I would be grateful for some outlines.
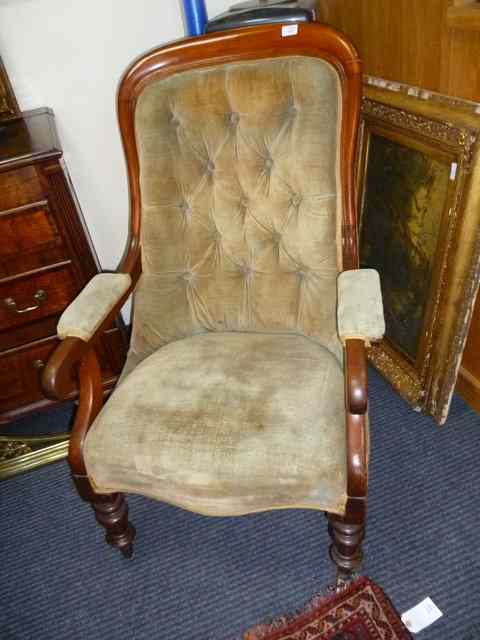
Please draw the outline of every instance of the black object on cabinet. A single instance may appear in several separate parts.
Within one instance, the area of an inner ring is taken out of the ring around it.
[[[217,16],[208,22],[206,28],[207,33],[211,32],[258,25],[269,23],[283,23],[281,24],[312,22],[316,20],[315,0],[252,0],[233,5],[229,10]]]

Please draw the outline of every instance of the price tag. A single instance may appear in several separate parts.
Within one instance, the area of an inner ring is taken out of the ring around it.
[[[405,612],[400,618],[410,632],[414,633],[418,633],[438,620],[443,614],[431,599],[428,597],[414,607]]]
[[[282,37],[285,37],[294,36],[298,34],[298,24],[294,24],[290,25],[283,25],[282,28]]]

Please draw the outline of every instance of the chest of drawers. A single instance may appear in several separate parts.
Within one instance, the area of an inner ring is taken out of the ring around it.
[[[53,113],[46,108],[23,113],[22,118],[0,125],[0,427],[23,415],[54,404],[43,395],[40,384],[41,370],[57,343],[56,326],[60,314],[84,286],[98,271],[98,265],[62,160],[62,152],[56,133]],[[97,348],[106,390],[113,385],[124,363],[126,349],[121,321],[107,330]],[[72,378],[72,398],[76,392],[76,383]]]

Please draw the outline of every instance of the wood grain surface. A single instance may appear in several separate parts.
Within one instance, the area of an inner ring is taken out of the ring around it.
[[[339,29],[351,38],[364,62],[365,73],[379,77],[418,86],[449,95],[480,102],[480,32],[473,29],[452,27],[453,8],[477,11],[465,1],[462,5],[454,0],[422,0],[415,2],[411,0],[318,0],[319,19]],[[457,385],[457,389],[472,407],[480,412],[480,302],[477,300]],[[469,24],[473,24],[471,14]]]

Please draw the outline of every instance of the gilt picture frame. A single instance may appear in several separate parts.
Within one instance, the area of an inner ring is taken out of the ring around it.
[[[20,110],[7,73],[7,72],[0,57],[0,122],[20,116]]]
[[[414,409],[431,415],[441,425],[447,418],[478,289],[480,270],[480,106],[474,103],[367,76],[365,82],[360,129],[357,182],[360,228],[360,266],[377,268],[381,276],[386,322],[386,334],[383,340],[369,349],[369,359]]]

